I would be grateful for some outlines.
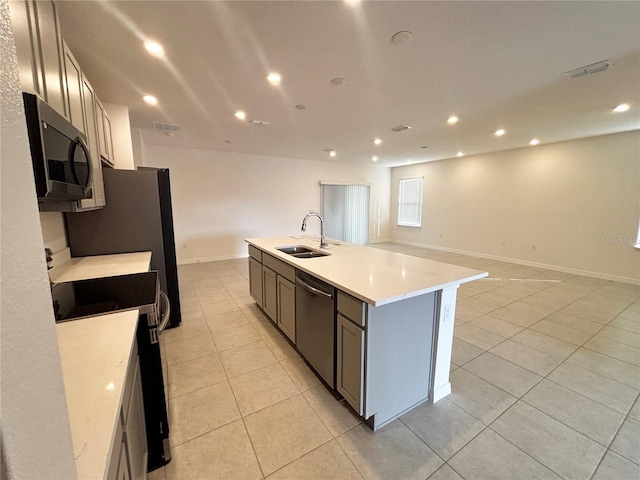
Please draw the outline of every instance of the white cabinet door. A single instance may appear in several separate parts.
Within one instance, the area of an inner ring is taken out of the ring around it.
[[[92,159],[93,171],[93,185],[92,190],[93,194],[91,199],[82,200],[80,204],[82,208],[90,208],[101,207],[105,205],[104,183],[102,173],[102,167],[99,154],[98,141],[98,135],[96,117],[96,96],[93,88],[85,76],[83,74],[82,79],[82,94],[85,123],[85,132]]]
[[[9,4],[19,66],[21,85],[22,90],[39,96],[44,99],[42,66],[39,48],[37,24],[35,10],[36,6],[34,0],[11,0]]]
[[[139,362],[136,360],[135,376],[130,401],[129,399],[128,417],[125,423],[126,440],[131,477],[134,480],[142,480],[146,479],[147,452],[146,433],[140,373]]]
[[[85,128],[85,123],[82,93],[82,72],[78,63],[66,44],[63,41],[64,63],[64,70],[67,100],[69,107],[69,121],[79,130],[86,133]]]
[[[56,7],[52,0],[11,0],[10,8],[20,71],[21,87],[24,91],[38,95],[54,109],[68,120],[68,109],[65,92],[64,63],[62,41]]]
[[[365,337],[363,329],[353,323],[341,314],[337,314],[337,376],[336,380],[338,392],[343,396],[359,415],[363,415],[363,399],[364,363],[364,341]]]
[[[53,1],[50,0],[46,1],[36,1],[37,24],[39,37],[39,44],[43,73],[44,99],[51,107],[63,116],[67,118],[67,107],[64,94],[62,44],[62,39],[55,5]]]

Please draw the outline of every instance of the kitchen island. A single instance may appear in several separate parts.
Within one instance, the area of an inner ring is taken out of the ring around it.
[[[375,430],[427,400],[438,401],[452,392],[449,380],[457,288],[463,283],[486,277],[489,273],[370,247],[331,242],[327,248],[320,250],[318,241],[306,238],[276,237],[245,239],[249,245],[252,294],[260,307],[269,306],[268,278],[276,278],[279,293],[280,274],[286,276],[287,268],[306,273],[336,288],[336,389],[368,423]],[[308,258],[301,258],[282,252],[279,247],[302,246],[327,255]],[[275,314],[268,315],[280,326],[279,297]],[[262,302],[255,281],[261,271]],[[281,328],[295,345],[295,334]],[[281,309],[286,314],[291,307]]]

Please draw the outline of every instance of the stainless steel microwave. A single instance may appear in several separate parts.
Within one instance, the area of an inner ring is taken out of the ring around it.
[[[37,194],[39,203],[58,201],[73,201],[92,198],[93,165],[85,135],[36,95],[23,93],[24,104]]]

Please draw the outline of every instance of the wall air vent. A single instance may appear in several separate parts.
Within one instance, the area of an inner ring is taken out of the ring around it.
[[[156,131],[164,133],[168,136],[173,136],[181,130],[181,126],[179,125],[165,123],[159,122],[153,122],[153,127]]]
[[[407,125],[402,124],[391,128],[389,130],[393,132],[400,132],[405,131],[411,129],[411,127]]]
[[[562,73],[562,76],[574,79],[589,74],[593,74],[598,73],[604,71],[613,66],[612,62],[609,60],[605,60],[596,63],[574,69],[570,71]]]
[[[253,126],[266,126],[270,125],[270,122],[266,121],[259,120],[255,119],[251,119],[248,123]]]

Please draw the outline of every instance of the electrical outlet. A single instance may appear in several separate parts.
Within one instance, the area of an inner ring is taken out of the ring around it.
[[[531,250],[537,250],[537,245],[535,244],[531,244]]]
[[[440,232],[439,234],[439,238],[443,238],[443,232]]]
[[[501,242],[501,246],[504,247],[506,246],[506,241],[502,240]]]
[[[186,242],[182,244],[182,248],[185,249],[183,248],[187,248],[187,243]]]

